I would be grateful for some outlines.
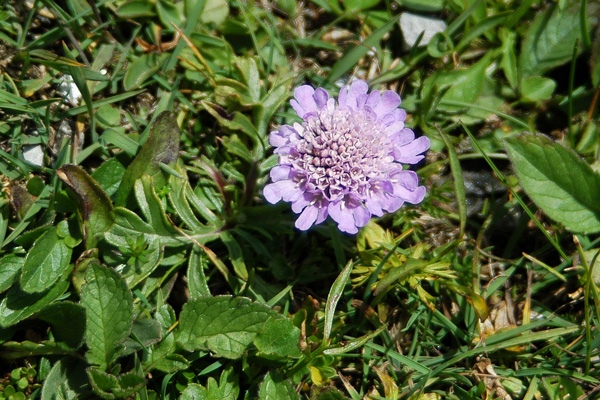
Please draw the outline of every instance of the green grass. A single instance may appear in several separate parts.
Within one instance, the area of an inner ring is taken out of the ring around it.
[[[597,1],[548,2],[428,0],[343,1],[107,0],[9,1],[0,7],[0,398],[271,399],[600,399],[600,304],[598,256],[600,252],[600,148],[597,104],[600,87],[600,34]],[[273,128],[299,120],[288,102],[295,87],[305,83],[326,88],[332,95],[354,77],[367,80],[373,89],[398,91],[408,114],[407,126],[432,140],[426,159],[415,168],[428,193],[422,203],[373,220],[356,235],[341,234],[331,220],[300,233],[288,204],[268,205],[261,193],[277,160],[267,138]],[[400,15],[405,12],[440,18],[448,27],[424,46],[403,48]],[[32,163],[28,152],[37,145],[44,155],[41,164]],[[62,88],[66,82],[81,95],[71,102]]]

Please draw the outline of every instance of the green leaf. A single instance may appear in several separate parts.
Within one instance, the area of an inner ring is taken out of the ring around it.
[[[311,394],[311,400],[347,400],[348,398],[340,391],[334,387],[315,387]]]
[[[210,226],[201,231],[183,233],[174,228],[168,219],[162,204],[154,190],[153,179],[148,176],[144,176],[135,183],[135,194],[140,208],[146,222],[135,213],[127,209],[119,207],[115,208],[115,223],[111,230],[105,234],[106,241],[116,246],[121,246],[127,242],[127,238],[132,238],[143,236],[149,248],[161,248],[165,246],[178,246],[191,244],[190,238],[200,243],[205,243],[219,237],[217,228]],[[138,282],[142,276],[147,275],[149,270],[138,271]]]
[[[491,53],[489,53],[475,64],[466,69],[462,69],[449,71],[438,71],[426,79],[423,85],[423,98],[426,99],[436,94],[436,88],[440,89],[441,97],[437,100],[439,103],[438,109],[450,111],[455,111],[464,108],[443,103],[446,101],[458,101],[466,103],[470,103],[475,102],[482,88],[485,77],[485,71],[492,59]],[[442,88],[447,88],[447,90],[442,90]]]
[[[220,220],[200,201],[197,198],[190,186],[184,166],[176,165],[175,170],[183,177],[180,178],[172,174],[169,179],[169,189],[168,197],[172,206],[175,210],[177,215],[182,219],[190,230],[195,231],[203,231],[205,227],[198,219],[194,213],[190,205],[190,201],[194,201],[194,204],[200,204],[201,208],[200,213],[209,223],[220,225]]]
[[[126,349],[123,355],[127,355],[139,350],[146,348],[146,349],[153,344],[161,341],[162,337],[161,324],[155,319],[145,318],[135,320],[132,327],[132,331],[129,338],[124,343]]]
[[[57,229],[54,226],[41,236],[34,244],[28,254],[23,267],[23,272],[21,278],[21,286],[24,291],[31,293],[38,292],[42,292],[49,288],[68,272],[70,265],[70,261],[72,250],[57,234]]]
[[[325,311],[323,342],[326,343],[329,339],[335,314],[335,309],[339,300],[348,281],[353,265],[352,261],[350,260],[336,279],[332,286],[328,296]]]
[[[108,399],[120,398],[132,396],[139,392],[146,384],[144,377],[135,373],[128,373],[117,376],[100,371],[93,368],[88,368],[87,373],[94,392],[103,398]]]
[[[592,43],[591,55],[589,61],[592,83],[593,86],[596,87],[600,84],[600,29],[596,29],[595,37],[593,38]]]
[[[275,355],[285,359],[288,357],[299,357],[301,353],[298,346],[300,339],[300,331],[297,327],[293,325],[292,321],[284,318],[270,318],[266,323],[263,331],[258,334],[254,339],[254,343],[258,351],[266,355]]]
[[[54,337],[55,341],[59,343],[64,343],[66,346],[75,350],[79,348],[82,344],[85,336],[86,320],[85,308],[78,304],[70,302],[58,302],[50,305],[39,313],[38,318],[49,323]]]
[[[129,1],[121,5],[116,11],[117,15],[122,18],[151,17],[156,15],[155,8],[153,2],[146,0],[132,0],[134,1]]]
[[[581,44],[581,7],[579,2],[571,2],[569,6],[562,9],[554,4],[536,16],[526,33],[521,48],[521,53],[519,59],[520,74],[524,77],[543,74],[547,70],[566,63],[571,60],[573,48],[578,39]],[[599,4],[590,1],[587,10],[587,25],[590,30],[598,23],[598,16]],[[583,50],[580,45],[579,51]]]
[[[264,378],[259,387],[259,400],[297,400],[300,398],[290,380],[286,380],[283,376],[271,370]]]
[[[80,205],[80,211],[83,222],[83,226],[86,245],[87,249],[95,247],[96,243],[113,224],[115,219],[114,210],[111,200],[98,183],[86,172],[78,166],[69,164],[63,166],[56,171],[58,177],[75,193]]]
[[[189,189],[189,183],[187,179],[187,175],[183,167],[177,165],[175,169],[182,177],[180,178],[172,174],[169,180],[169,188],[168,197],[172,206],[177,214],[189,229],[194,230],[201,230],[205,227],[198,219],[191,208],[184,192]]]
[[[116,159],[113,158],[106,161],[91,174],[92,178],[98,183],[108,196],[112,196],[117,191],[126,168]]]
[[[171,112],[166,111],[158,115],[152,127],[148,139],[136,157],[131,163],[125,172],[118,191],[115,204],[119,206],[125,206],[134,187],[135,181],[145,174],[155,177],[155,184],[157,188],[163,187],[167,181],[168,177],[160,170],[160,162],[174,167],[179,155],[180,132],[175,117]]]
[[[445,0],[397,0],[400,5],[414,11],[429,12],[439,12],[443,10],[444,6]]]
[[[193,383],[187,386],[183,392],[180,400],[224,400],[237,399],[240,391],[237,377],[233,372],[233,368],[229,367],[223,371],[218,383],[214,378],[210,377],[208,379],[206,387]]]
[[[127,68],[123,81],[123,86],[126,91],[136,89],[144,84],[146,80],[156,74],[168,57],[167,53],[159,54],[148,53],[142,55],[138,58]]]
[[[387,275],[378,282],[374,291],[375,297],[385,290],[392,284],[397,281],[401,283],[417,271],[427,266],[428,262],[424,260],[409,258],[405,263],[398,267],[394,267],[388,271]]]
[[[438,131],[448,150],[448,156],[452,174],[457,205],[459,211],[460,225],[460,237],[463,237],[467,220],[467,215],[466,196],[462,168],[455,149],[452,143],[448,137],[443,131],[444,130],[438,128]]]
[[[517,62],[515,50],[516,44],[516,32],[504,29],[500,29],[500,37],[502,40],[501,54],[502,54],[500,65],[510,85],[513,89],[517,89],[518,81]]]
[[[25,341],[21,342],[9,341],[3,343],[1,347],[0,358],[7,359],[13,359],[45,355],[65,355],[72,352],[53,341],[43,340],[39,342]]]
[[[180,325],[178,331],[178,342],[188,351],[201,350],[211,350],[216,356],[234,359],[239,358],[253,341],[257,334],[263,330],[266,322],[271,317],[281,317],[278,313],[263,304],[253,303],[250,299],[242,297],[220,296],[221,297],[193,299],[184,305],[180,317]]]
[[[87,365],[85,362],[71,357],[66,357],[55,363],[44,381],[41,394],[41,400],[72,400],[85,397],[83,394],[90,390],[87,376],[85,372]]]
[[[248,280],[248,272],[244,261],[243,256],[242,250],[239,244],[233,235],[228,231],[223,231],[221,234],[221,239],[227,248],[229,252],[229,257],[233,265],[234,270],[237,276],[244,280]]]
[[[209,288],[204,271],[204,267],[207,263],[203,253],[196,247],[194,247],[189,257],[187,274],[188,286],[191,298],[206,297],[212,296]]]
[[[556,88],[556,82],[552,79],[539,76],[532,76],[521,80],[521,93],[524,99],[532,102],[536,102],[544,100],[550,100]]]
[[[65,292],[69,285],[69,282],[64,280],[59,282],[50,289],[44,292],[31,294],[23,291],[19,286],[14,286],[7,292],[5,297],[0,304],[0,326],[5,327],[11,326],[32,315],[57,299]]]
[[[144,358],[143,367],[146,370],[155,369],[167,373],[185,369],[189,367],[189,361],[184,357],[177,353],[178,348],[174,334],[172,332],[167,334],[159,344],[151,348],[146,352],[143,353]]]
[[[24,257],[20,257],[11,254],[0,258],[0,265],[2,266],[0,269],[0,294],[10,288],[17,279],[18,275],[22,268],[24,264],[26,259]]]
[[[354,12],[359,11],[366,10],[373,7],[377,5],[381,0],[345,0],[343,3],[346,10]]]
[[[504,139],[506,148],[516,174],[523,189],[536,204],[541,209],[551,218],[561,223],[570,231],[593,233],[600,232],[600,175],[594,172],[588,164],[582,160],[572,151],[540,134],[523,134]]]
[[[122,343],[126,340],[130,333],[133,321],[133,303],[132,296],[124,280],[114,270],[92,263],[88,266],[86,278],[87,282],[81,289],[81,303],[86,309],[86,342],[89,348],[86,358],[90,364],[98,365],[105,371],[122,351]]]

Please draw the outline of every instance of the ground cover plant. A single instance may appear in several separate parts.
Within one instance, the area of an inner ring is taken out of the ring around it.
[[[139,399],[423,399],[600,399],[600,268],[600,147],[597,104],[600,91],[599,1],[368,0],[254,1],[196,0],[8,0],[0,8],[0,399],[134,398]],[[347,174],[326,164],[334,158],[349,157]]]

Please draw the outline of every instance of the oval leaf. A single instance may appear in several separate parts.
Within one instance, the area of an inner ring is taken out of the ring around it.
[[[34,244],[29,252],[23,267],[23,272],[21,278],[21,286],[24,291],[31,293],[38,292],[42,292],[49,288],[61,278],[66,273],[70,266],[70,261],[72,250],[57,234],[57,229],[54,227],[44,233]]]
[[[576,154],[557,143],[542,135],[523,134],[505,139],[506,148],[521,186],[535,203],[541,209],[551,218],[561,223],[568,229],[572,231],[590,233],[600,232],[600,175],[596,174],[587,163],[580,159]]]

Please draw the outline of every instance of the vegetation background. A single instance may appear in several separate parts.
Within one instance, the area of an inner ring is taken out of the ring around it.
[[[597,105],[600,83],[599,1],[341,0],[8,0],[0,5],[0,399],[134,398],[139,399],[424,399],[600,399],[600,310],[598,254],[600,247],[600,148]],[[288,204],[268,205],[260,194],[277,159],[267,142],[270,129],[298,120],[288,102],[294,87],[307,83],[334,93],[353,78],[366,79],[372,88],[398,91],[409,116],[406,124],[432,141],[426,160],[415,168],[429,193],[423,203],[371,221],[357,236],[341,234],[330,221],[300,233]],[[410,32],[400,17],[408,13],[446,24],[433,37],[420,36],[412,46],[403,42]]]

